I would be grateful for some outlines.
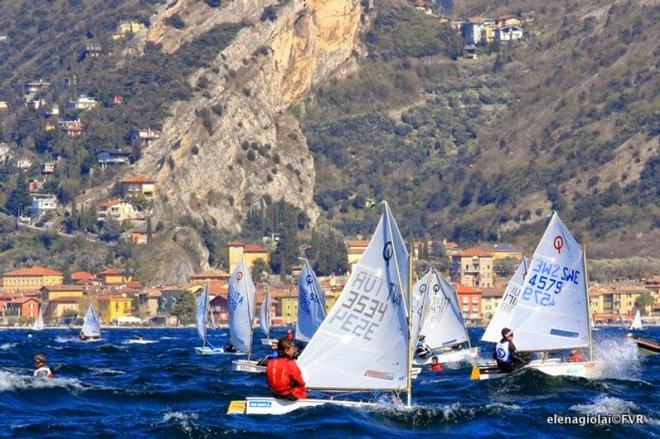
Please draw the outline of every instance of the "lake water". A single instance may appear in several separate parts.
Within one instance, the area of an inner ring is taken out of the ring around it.
[[[249,396],[267,396],[268,392],[263,376],[231,372],[231,362],[236,356],[198,356],[193,349],[199,345],[194,329],[105,329],[102,342],[85,343],[74,340],[76,332],[58,329],[35,332],[24,330],[0,330],[0,437],[192,437],[386,437],[526,437],[660,437],[659,393],[660,379],[660,355],[645,357],[638,355],[637,347],[625,338],[626,331],[614,328],[602,328],[594,333],[597,358],[603,360],[605,377],[597,380],[548,376],[531,370],[496,380],[477,382],[469,380],[469,368],[447,368],[440,374],[424,371],[414,383],[413,409],[398,408],[377,395],[365,395],[383,402],[378,409],[349,409],[326,407],[303,410],[281,417],[227,416],[228,401]],[[614,415],[641,415],[644,423],[632,425],[549,425],[546,419],[554,414],[561,416]],[[56,376],[54,380],[39,380],[31,378],[33,355],[44,352]],[[227,330],[212,331],[211,340],[223,346]],[[642,336],[660,339],[660,329],[652,328],[638,332]],[[140,336],[155,342],[150,344],[127,344],[126,340]],[[472,341],[478,340],[484,329],[470,328]],[[490,346],[477,343],[483,350],[482,357],[489,357]],[[257,357],[270,348],[256,344]]]

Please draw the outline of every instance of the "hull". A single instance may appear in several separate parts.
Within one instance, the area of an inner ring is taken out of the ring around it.
[[[639,337],[635,337],[634,340],[638,347],[640,351],[643,355],[652,355],[660,353],[660,343],[653,340]]]
[[[231,401],[227,414],[269,415],[283,415],[299,409],[322,406],[323,405],[332,405],[351,408],[371,408],[379,406],[375,403],[371,403],[350,401],[312,399],[303,399],[295,401],[283,400],[270,397],[249,397],[242,401]]]
[[[277,342],[278,340],[279,339],[263,338],[261,340],[261,344],[265,346],[270,346],[273,342]]]
[[[428,356],[428,358],[419,359],[414,359],[413,364],[421,366],[431,364],[431,357],[437,356],[440,363],[459,363],[463,362],[472,363],[479,357],[479,348],[475,347],[456,351],[451,351],[443,353],[433,353]]]
[[[232,369],[236,371],[244,372],[249,373],[265,373],[267,367],[258,365],[258,361],[244,360],[236,360],[232,362]]]
[[[129,339],[125,341],[124,344],[151,344],[157,342],[154,340],[134,339]]]
[[[222,348],[199,347],[198,347],[194,347],[197,354],[204,355],[212,355],[225,354],[224,349]],[[240,355],[243,353],[226,353],[229,354],[233,354]]]
[[[531,369],[535,369],[551,376],[570,376],[586,378],[594,378],[598,377],[596,363],[592,361],[582,362],[563,362],[558,359],[550,359],[548,360],[535,360],[518,370]],[[502,373],[493,361],[483,365],[477,365],[473,367],[470,377],[473,380],[484,380],[504,377],[511,373]]]

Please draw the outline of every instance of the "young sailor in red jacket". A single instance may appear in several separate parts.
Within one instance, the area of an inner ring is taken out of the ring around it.
[[[282,338],[278,340],[278,350],[279,358],[270,360],[267,365],[266,374],[268,385],[274,397],[284,399],[294,400],[307,398],[307,390],[301,372],[296,363],[293,359],[296,353],[296,349],[293,341],[286,338]]]

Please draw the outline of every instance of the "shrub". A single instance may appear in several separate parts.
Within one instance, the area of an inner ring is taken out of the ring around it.
[[[275,21],[277,18],[277,11],[275,7],[273,6],[269,6],[264,9],[264,10],[261,16],[261,21]]]
[[[247,159],[250,161],[255,161],[256,157],[254,150],[249,150],[247,153]]]
[[[185,28],[186,25],[184,21],[180,16],[178,13],[177,13],[165,19],[165,24],[180,30],[184,28]]]

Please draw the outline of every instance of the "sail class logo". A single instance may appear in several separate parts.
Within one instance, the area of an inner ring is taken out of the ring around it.
[[[562,236],[558,235],[554,238],[553,247],[557,250],[559,254],[561,254],[561,250],[564,244],[564,240]]]

